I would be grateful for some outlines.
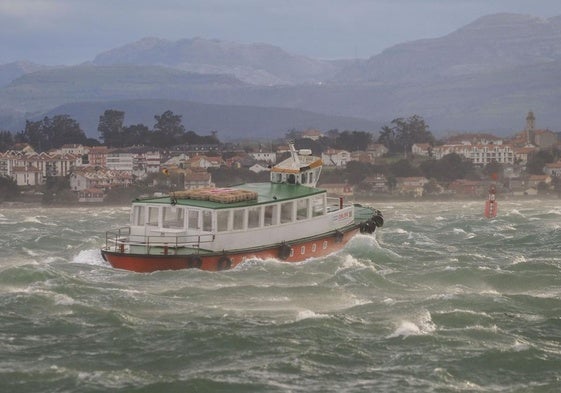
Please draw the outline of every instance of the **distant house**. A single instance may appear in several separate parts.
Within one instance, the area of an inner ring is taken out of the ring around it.
[[[250,157],[257,161],[261,161],[266,162],[271,164],[275,164],[277,160],[277,155],[275,152],[265,151],[259,151],[261,152],[256,152],[248,153]]]
[[[527,147],[515,148],[514,149],[514,154],[515,160],[516,160],[521,164],[525,165],[528,161],[528,159],[531,155],[537,151],[537,148],[532,146],[532,147],[528,146]]]
[[[106,146],[93,146],[95,147],[90,147],[87,154],[88,158],[88,162],[90,166],[96,167],[106,167],[107,157],[109,150]]]
[[[322,155],[322,160],[324,165],[327,166],[346,167],[346,164],[351,160],[351,155],[348,151],[344,150],[339,150],[330,148],[325,151]]]
[[[116,186],[129,187],[132,183],[132,174],[128,171],[120,171],[110,170],[106,168],[85,167],[85,168],[76,169],[70,176],[70,188],[74,191],[81,191],[94,188],[98,189],[107,190]]]
[[[372,143],[367,146],[366,151],[367,152],[374,158],[381,157],[388,153],[389,151],[387,147],[381,144]]]
[[[423,195],[424,185],[428,183],[428,179],[424,177],[399,177],[395,179],[397,180],[396,188],[399,194],[407,195],[411,195],[415,197],[419,197]]]
[[[412,154],[422,156],[426,156],[427,158],[430,154],[431,145],[427,143],[416,143],[412,145]]]
[[[481,197],[488,193],[489,184],[486,182],[477,181],[462,179],[457,179],[448,185],[448,189],[459,195]]]
[[[534,141],[535,145],[541,148],[549,148],[559,143],[557,135],[553,132],[549,130],[535,130],[534,133]]]
[[[301,134],[302,138],[304,138],[316,141],[317,140],[323,136],[322,132],[320,130],[314,129],[310,129],[303,131]]]
[[[224,164],[224,161],[219,157],[210,157],[197,155],[186,161],[187,167],[194,169],[207,169],[211,167],[218,168]]]
[[[133,163],[134,161],[134,156],[132,153],[124,152],[112,152],[107,154],[106,159],[106,164],[105,166],[107,169],[121,171],[127,171],[132,172],[134,167]]]
[[[259,163],[257,163],[248,168],[250,169],[249,170],[255,173],[260,173],[266,171],[270,171],[270,168],[267,166],[263,165]]]
[[[363,184],[372,191],[376,193],[385,193],[389,192],[388,182],[386,178],[383,174],[375,174],[377,175],[367,177],[362,181],[362,185]]]
[[[558,162],[545,164],[544,171],[545,174],[550,176],[553,177],[561,177],[561,160],[559,160]]]
[[[537,189],[539,184],[542,183],[546,185],[550,185],[552,180],[551,176],[547,175],[531,175],[528,179],[528,187],[531,188],[535,188]]]
[[[103,190],[96,188],[87,189],[78,191],[78,202],[83,203],[101,203],[105,200],[105,195]]]
[[[184,180],[184,188],[186,190],[213,186],[211,174],[205,171],[185,171]]]
[[[14,178],[18,186],[34,186],[38,185],[43,184],[43,177],[42,173],[40,169],[36,167],[31,165],[25,166],[12,167],[12,178]]]

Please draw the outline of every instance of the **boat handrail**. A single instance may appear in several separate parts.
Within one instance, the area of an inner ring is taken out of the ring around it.
[[[116,251],[124,252],[125,246],[129,247],[134,246],[145,246],[147,250],[152,247],[179,248],[183,247],[200,248],[201,244],[213,242],[216,235],[212,234],[182,235],[165,234],[161,235],[146,235],[148,236],[137,235],[133,236],[141,240],[131,240],[131,227],[123,227],[115,230],[106,232],[106,250],[114,249]]]
[[[327,202],[327,206],[328,212],[331,212],[343,209],[344,208],[348,208],[353,206],[353,203],[343,201],[343,203],[341,206],[341,198],[337,197],[326,197]]]

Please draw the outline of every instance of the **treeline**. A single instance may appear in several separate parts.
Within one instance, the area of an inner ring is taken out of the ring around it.
[[[299,148],[309,148],[316,154],[320,154],[329,148],[351,151],[365,150],[368,145],[372,143],[376,143],[384,145],[389,151],[389,155],[396,154],[410,153],[414,143],[427,143],[434,145],[436,140],[423,118],[417,115],[414,115],[408,118],[399,118],[395,119],[388,125],[382,127],[377,139],[372,133],[363,131],[348,131],[330,130],[325,135],[316,140],[302,137],[302,133],[295,130],[289,131],[286,138],[294,140]]]
[[[182,116],[174,114],[172,111],[166,111],[161,115],[154,115],[155,123],[154,128],[151,130],[143,124],[124,126],[124,112],[115,110],[106,110],[99,120],[98,131],[105,145],[112,147],[124,147],[136,145],[143,145],[164,148],[178,145],[189,144],[219,144],[220,142],[214,133],[208,136],[200,136],[193,131],[186,131],[182,123]]]
[[[193,131],[186,131],[182,123],[182,116],[175,114],[169,110],[160,115],[154,115],[155,124],[152,130],[143,124],[124,126],[125,112],[111,109],[106,111],[100,117],[98,127],[100,138],[107,147],[149,146],[164,148],[185,144],[216,144],[220,143],[215,133],[207,136],[201,136]],[[25,129],[13,135],[10,131],[0,131],[0,152],[11,148],[17,143],[29,143],[36,151],[41,152],[61,147],[66,144],[80,144],[90,146],[100,145],[100,141],[96,139],[87,137],[77,121],[73,119],[68,115],[56,115],[51,118],[46,117],[38,121],[26,121]]]

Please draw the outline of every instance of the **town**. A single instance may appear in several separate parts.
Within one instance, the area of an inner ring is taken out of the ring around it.
[[[316,129],[292,130],[276,141],[220,142],[216,136],[200,137],[190,130],[191,142],[174,144],[185,139],[172,139],[165,144],[161,143],[165,132],[160,135],[152,133],[150,145],[134,145],[139,139],[131,138],[128,144],[123,141],[123,112],[107,111],[100,119],[100,133],[105,143],[70,143],[62,137],[42,139],[32,132],[34,128],[44,128],[45,124],[28,122],[25,131],[13,138],[3,131],[2,145],[5,149],[0,154],[0,202],[36,202],[46,204],[63,204],[126,203],[139,196],[167,194],[171,191],[216,186],[222,187],[248,181],[268,180],[270,167],[288,155],[287,139],[295,140],[297,148],[308,148],[323,159],[324,167],[321,186],[331,194],[359,199],[380,198],[435,198],[480,197],[486,194],[490,185],[496,185],[501,196],[559,196],[561,192],[561,160],[559,133],[546,129],[535,129],[536,119],[532,110],[527,115],[525,124],[509,138],[500,138],[488,133],[458,134],[436,141],[422,117],[416,115],[403,119],[395,119],[390,126],[384,126],[376,139],[370,132],[329,130],[325,132]],[[166,132],[164,120],[172,120],[172,126],[179,130],[176,135],[185,136],[180,117],[168,111],[155,119],[162,122],[154,128]],[[120,115],[120,134],[111,131],[111,126],[106,124],[115,114]],[[129,127],[127,131],[138,131],[138,125]]]

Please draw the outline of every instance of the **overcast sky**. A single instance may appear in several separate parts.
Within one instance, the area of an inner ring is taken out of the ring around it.
[[[0,65],[21,59],[43,64],[75,64],[91,60],[99,53],[149,36],[175,40],[185,38],[200,37],[245,43],[261,42],[276,45],[292,53],[321,58],[335,58],[370,57],[395,44],[416,39],[438,37],[449,33],[484,15],[502,12],[523,13],[546,18],[561,15],[561,0],[0,0]]]

